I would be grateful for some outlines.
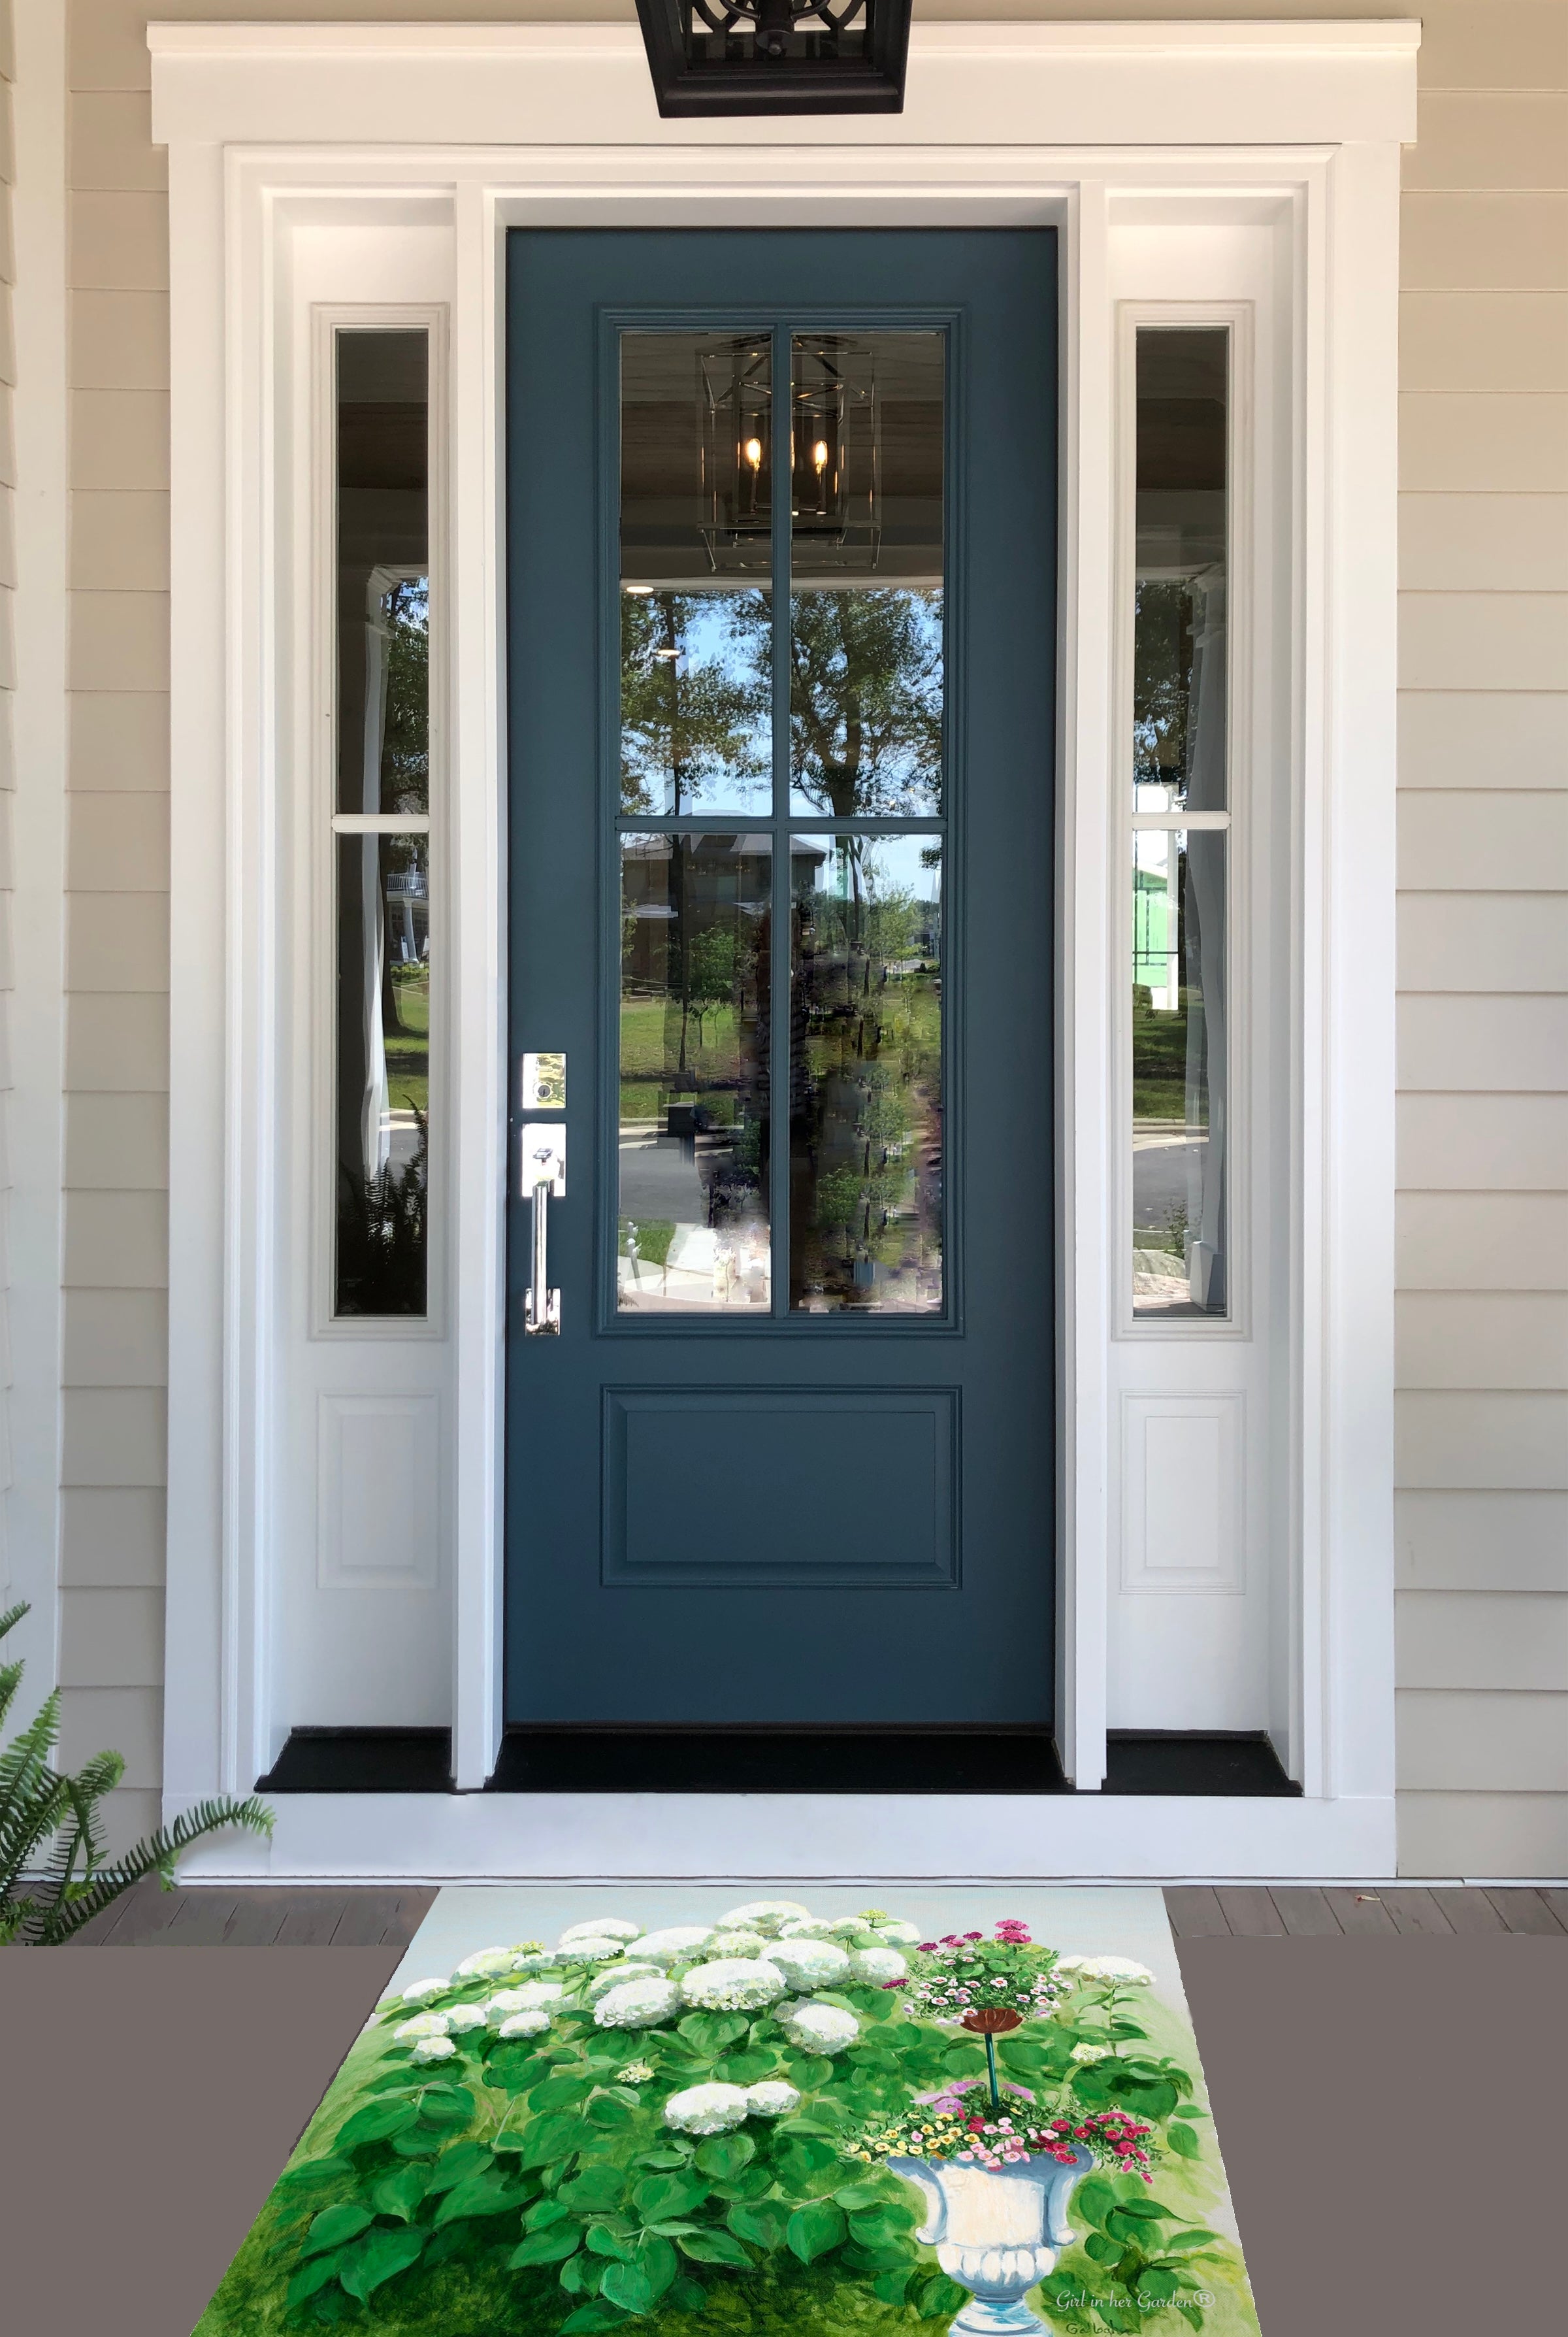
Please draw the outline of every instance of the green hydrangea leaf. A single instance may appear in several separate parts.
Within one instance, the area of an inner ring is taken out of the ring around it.
[[[811,2264],[840,2244],[846,2235],[847,2225],[842,2210],[831,2200],[818,2200],[799,2207],[791,2215],[786,2230],[787,2245],[803,2264]]]
[[[346,2203],[328,2207],[313,2218],[301,2253],[305,2257],[340,2248],[367,2227],[374,2221],[371,2211],[362,2206]]]
[[[372,2231],[344,2254],[339,2273],[341,2284],[349,2294],[364,2302],[385,2283],[414,2264],[425,2246],[425,2234],[413,2229]]]

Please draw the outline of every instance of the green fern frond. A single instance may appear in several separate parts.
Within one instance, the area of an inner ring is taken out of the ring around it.
[[[275,1814],[257,1796],[240,1803],[226,1798],[204,1801],[96,1873],[90,1884],[45,1911],[43,1920],[31,1933],[30,1944],[49,1945],[63,1943],[126,1890],[156,1870],[169,1882],[180,1855],[195,1842],[212,1833],[236,1827],[270,1837]]]
[[[61,1698],[54,1689],[28,1726],[0,1755],[0,1944],[56,1945],[67,1940],[144,1875],[157,1870],[169,1886],[180,1853],[202,1836],[234,1826],[269,1836],[274,1824],[272,1812],[254,1795],[240,1804],[229,1799],[208,1800],[105,1866],[97,1804],[120,1783],[125,1765],[120,1754],[106,1751],[91,1758],[73,1775],[56,1773],[50,1760],[59,1739]],[[0,1721],[4,1718],[23,1676],[22,1663],[0,1667]],[[0,1614],[0,1639],[29,1611],[24,1602]],[[34,1888],[21,1890],[24,1874],[35,1876]]]
[[[30,1602],[23,1601],[0,1613],[0,1638],[4,1638],[30,1610]]]

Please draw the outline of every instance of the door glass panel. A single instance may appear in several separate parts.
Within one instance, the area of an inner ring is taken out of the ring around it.
[[[622,1313],[766,1312],[771,1305],[768,1113],[768,1080],[772,847],[768,835],[629,833],[621,836],[618,1198],[616,1302]]]
[[[336,1131],[337,1192],[335,1312],[341,1315],[422,1315],[426,1308],[426,1197],[429,1131],[430,966],[428,838],[420,835],[339,835],[337,840]]]
[[[1226,630],[1229,336],[1225,328],[1158,328],[1136,335],[1136,465],[1133,704],[1134,760],[1132,1074],[1133,1305],[1135,1316],[1224,1316],[1229,1311],[1227,1245],[1228,1141],[1226,949],[1228,702]]]
[[[1134,667],[1135,803],[1141,812],[1223,809],[1227,801],[1226,618],[1228,331],[1161,329],[1140,330],[1136,337],[1136,592]]]
[[[1133,1098],[1134,1306],[1137,1315],[1226,1314],[1227,1117],[1225,1022],[1226,835],[1213,830],[1183,831],[1138,830],[1134,838]]]
[[[791,840],[794,995],[791,1034],[790,1302],[793,1311],[930,1314],[942,1308],[942,846],[938,836],[799,836]]]
[[[341,331],[336,335],[337,772],[336,807],[341,813],[422,814],[429,812],[428,335],[423,330]]]
[[[790,673],[792,810],[818,816],[932,817],[941,814],[944,707],[943,614],[945,335],[929,332],[795,335],[791,354],[792,616]]]
[[[625,333],[620,341],[620,772],[622,813],[632,817],[713,810],[772,812],[771,676],[772,463],[772,358],[770,337],[673,333]]]

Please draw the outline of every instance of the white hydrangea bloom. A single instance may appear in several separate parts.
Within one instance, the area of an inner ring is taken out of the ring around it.
[[[806,1915],[790,1919],[778,1926],[778,1936],[782,1939],[818,1939],[831,1937],[835,1925],[827,1919]]]
[[[423,2038],[414,2046],[413,2059],[417,2065],[441,2061],[455,2057],[457,2049],[450,2038],[443,2036]]]
[[[919,1927],[899,1919],[883,1919],[872,1926],[880,1937],[891,1944],[900,1946],[919,1945],[922,1936]]]
[[[488,2016],[498,2010],[504,2014],[553,2005],[564,1996],[564,1983],[530,1980],[511,1988],[497,1991],[488,2000],[485,2009]]]
[[[536,2006],[511,2013],[500,2023],[499,2037],[504,2040],[538,2035],[548,2029],[551,2024],[550,2011],[544,2006]]]
[[[400,2043],[414,2043],[419,2040],[446,2036],[452,2024],[447,2013],[425,2011],[403,2021],[394,2030],[394,2041]]]
[[[706,1942],[706,1954],[710,1958],[747,1957],[760,1954],[768,1943],[763,1934],[755,1930],[735,1929],[716,1931]]]
[[[565,1949],[584,1939],[614,1939],[625,1942],[639,1938],[642,1929],[641,1925],[625,1919],[611,1917],[587,1921],[569,1927],[560,1934],[560,1945]]]
[[[909,1970],[907,1960],[896,1947],[885,1946],[851,1951],[850,1961],[854,1976],[864,1982],[880,1986],[906,1977]]]
[[[666,2123],[680,2131],[696,2135],[713,2135],[738,2127],[747,2116],[749,2105],[746,2090],[721,2082],[696,2086],[668,2098],[663,2114]]]
[[[858,2019],[846,2009],[805,2000],[797,2000],[785,2006],[775,2015],[788,2039],[803,2051],[831,2056],[845,2049],[861,2031]]]
[[[451,2009],[446,2017],[452,2033],[464,2033],[484,2029],[487,2024],[487,2011],[483,2005],[469,2003],[458,2005]]]
[[[589,1981],[588,1993],[590,2001],[598,1999],[609,1989],[622,1982],[638,1978],[660,1976],[659,1967],[651,1962],[636,1960],[626,1960],[598,1969]]]
[[[672,2018],[680,2006],[680,1993],[674,1982],[660,1974],[625,1981],[609,1990],[599,2000],[594,2014],[596,2024],[607,2028],[640,2028],[657,2025]]]
[[[513,1969],[520,1970],[535,1970],[553,1968],[560,1965],[563,1960],[559,1951],[548,1948],[539,1941],[528,1941],[521,1944],[512,1951]]]
[[[624,1942],[618,1938],[593,1936],[579,1938],[558,1950],[552,1961],[560,1964],[595,1964],[618,1959],[624,1954]]]
[[[788,1981],[800,1991],[833,1984],[847,1979],[851,1972],[851,1959],[845,1950],[834,1942],[818,1940],[779,1940],[770,1951],[770,1955]]]
[[[802,1903],[778,1900],[765,1900],[747,1903],[728,1912],[720,1920],[721,1927],[754,1929],[770,1937],[776,1935],[782,1924],[792,1919],[811,1919],[811,1911]]]
[[[1070,2058],[1075,2063],[1092,2064],[1108,2057],[1110,2048],[1090,2043],[1079,2043],[1072,2049]]]
[[[1133,1960],[1117,1956],[1083,1957],[1062,1958],[1055,1968],[1057,1971],[1082,1980],[1098,1980],[1127,1985],[1151,1984],[1154,1976],[1147,1967]]]
[[[638,1956],[663,1965],[691,1960],[712,1938],[712,1927],[688,1925],[671,1927],[649,1932],[638,1939]]]
[[[447,1991],[452,1985],[450,1979],[427,1978],[413,1984],[402,1991],[401,2000],[404,2003],[415,2006],[428,2004],[436,1997]]]
[[[795,2088],[783,2080],[766,2080],[753,2085],[746,2089],[747,2108],[751,2114],[769,2117],[780,2117],[794,2110],[801,2101],[801,2095]]]
[[[482,1950],[463,1960],[457,1968],[457,1977],[461,1979],[501,1977],[515,1969],[515,1951],[506,1946]]]
[[[686,2003],[702,2009],[748,2010],[760,2009],[786,1993],[790,1984],[783,1970],[770,1960],[728,1958],[702,1963],[688,1969],[680,1983],[680,1992]]]

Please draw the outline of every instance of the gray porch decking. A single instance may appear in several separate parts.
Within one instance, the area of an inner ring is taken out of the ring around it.
[[[1176,1939],[1503,1933],[1568,1938],[1568,1887],[1479,1887],[1369,1884],[1363,1886],[1186,1885],[1167,1887],[1164,1896]],[[407,1947],[435,1894],[430,1887],[240,1887],[220,1884],[186,1886],[166,1892],[151,1879],[137,1887],[85,1929],[76,1944],[98,1945]]]

